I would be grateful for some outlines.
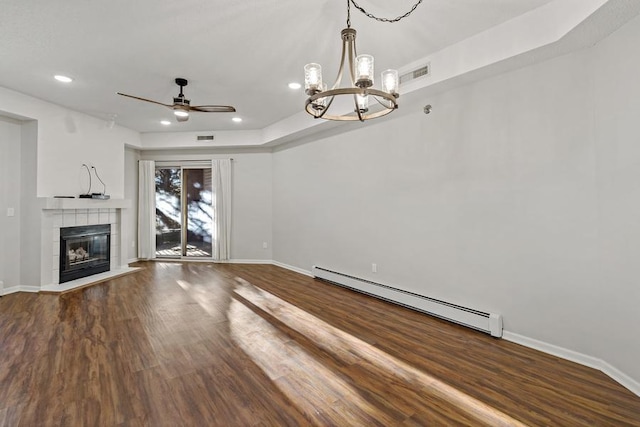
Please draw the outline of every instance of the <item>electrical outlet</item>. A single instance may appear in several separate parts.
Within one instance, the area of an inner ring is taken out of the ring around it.
[[[13,217],[15,214],[15,209],[13,208],[7,208],[7,217]]]
[[[267,242],[263,242],[263,246],[262,244],[263,249],[267,249],[268,248],[268,244]]]
[[[377,265],[376,263],[372,263],[371,268],[371,269],[373,273],[377,273]]]

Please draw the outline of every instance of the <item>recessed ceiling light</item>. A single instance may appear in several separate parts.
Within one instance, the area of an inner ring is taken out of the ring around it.
[[[67,76],[61,75],[55,75],[54,78],[59,81],[65,83],[69,83],[73,81],[73,79]]]
[[[232,120],[233,121],[237,123],[242,122],[242,118],[238,117],[233,117]]]
[[[292,82],[288,84],[288,88],[296,90],[301,88],[301,84],[296,82]]]
[[[167,126],[171,124],[171,122],[167,120],[162,120],[160,123],[163,125]]]

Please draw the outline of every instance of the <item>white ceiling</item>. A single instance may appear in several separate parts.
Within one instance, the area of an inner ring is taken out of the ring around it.
[[[315,62],[322,64],[327,79],[332,81],[338,65],[340,48],[340,30],[346,26],[346,0],[252,0],[234,1],[212,0],[109,0],[1,0],[0,5],[0,85],[17,91],[104,119],[116,115],[117,124],[143,132],[261,129],[301,111],[306,97],[302,90],[294,91],[287,88],[287,82],[302,80],[304,63]],[[358,30],[357,51],[375,55],[376,69],[398,68],[547,3],[552,0],[425,0],[410,17],[393,24],[373,21],[352,7],[352,27]],[[177,94],[176,76],[190,80],[184,92],[193,105],[228,104],[237,107],[237,113],[194,113],[188,122],[176,124],[170,109],[115,95],[118,91],[167,103]],[[356,0],[360,5],[379,16],[395,17],[410,9],[415,0]],[[71,85],[60,84],[51,78],[56,74],[69,75],[75,79]],[[245,120],[238,125],[230,120],[235,114]],[[165,127],[158,122],[162,119],[171,119],[172,125]]]

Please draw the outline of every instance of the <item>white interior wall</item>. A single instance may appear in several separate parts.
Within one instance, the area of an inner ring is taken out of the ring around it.
[[[80,113],[4,88],[0,88],[0,110],[19,116],[38,121],[37,166],[37,197],[51,197],[57,195],[77,195],[86,191],[85,183],[86,171],[82,168],[83,163],[95,166],[107,187],[107,192],[113,198],[124,198],[124,145],[140,146],[140,133],[118,126],[109,129],[106,121]],[[94,179],[93,192],[102,192],[102,185]]]
[[[638,281],[640,274],[640,264],[638,260],[640,249],[640,89],[637,71],[640,67],[640,51],[634,47],[640,39],[640,18],[636,18],[591,50],[592,57],[594,88],[593,108],[586,109],[585,114],[591,114],[595,123],[596,183],[598,202],[598,263],[595,267],[600,286],[589,295],[590,300],[596,300],[594,318],[601,319],[595,326],[600,346],[608,349],[605,359],[640,382],[640,342],[637,338],[636,326],[640,324],[640,288]]]
[[[361,128],[349,122],[354,131],[304,144],[278,148],[274,154],[274,260],[308,271],[314,264],[478,309],[503,314],[506,330],[603,360],[640,383],[640,341],[633,339],[635,325],[640,324],[638,266],[634,259],[640,245],[640,167],[639,127],[640,91],[634,71],[640,67],[640,53],[634,45],[640,38],[640,22],[637,18],[595,47],[437,95],[425,101],[435,106],[430,116],[418,112]],[[371,263],[377,263],[378,273],[371,273]]]
[[[34,120],[23,122],[21,129],[20,152],[20,212],[21,230],[19,235],[20,243],[20,259],[18,263],[21,272],[20,281],[20,286],[36,286],[41,284],[41,280],[51,273],[51,269],[46,264],[41,262],[43,253],[45,244],[50,245],[51,240],[43,240],[43,235],[41,227],[41,207],[37,199],[37,161],[38,151],[37,147],[38,137],[38,122]]]
[[[209,149],[202,150],[167,150],[141,151],[140,160],[196,160],[218,158],[233,158],[232,165],[232,219],[231,242],[231,259],[237,261],[270,261],[272,257],[272,176],[271,153],[266,150],[251,150],[227,151],[223,152]],[[267,248],[262,247],[266,241]]]
[[[233,154],[232,171],[232,235],[231,258],[237,260],[272,260],[272,169],[271,154],[266,152]],[[267,247],[263,247],[265,243]]]
[[[18,285],[20,281],[20,214],[20,160],[21,122],[0,115],[0,283],[0,296],[3,289]],[[11,207],[16,214],[11,217],[7,217],[7,211]]]

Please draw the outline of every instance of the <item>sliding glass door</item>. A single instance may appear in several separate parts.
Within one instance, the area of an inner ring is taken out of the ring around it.
[[[186,213],[185,218],[186,225],[183,228],[183,242],[186,242],[184,254],[187,256],[200,257],[212,257],[213,217],[212,194],[212,178],[211,167],[206,168],[193,168],[183,169],[184,192],[183,201]]]
[[[212,248],[214,224],[212,199],[213,199],[211,166],[185,165],[163,165],[159,163],[156,168],[155,182],[156,186],[156,257],[161,258],[201,257],[208,258],[212,257]]]

